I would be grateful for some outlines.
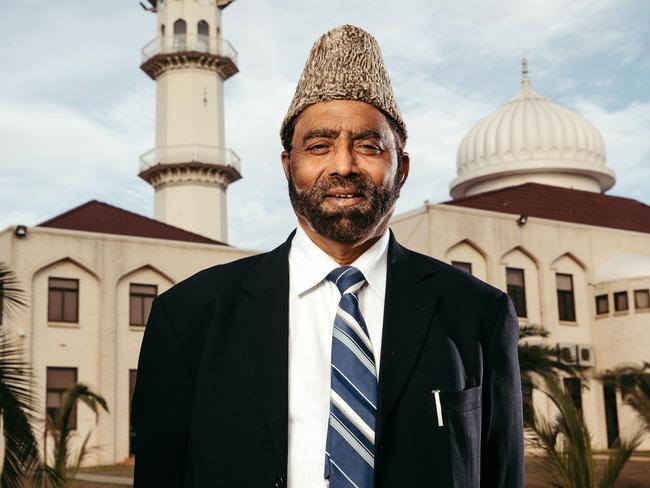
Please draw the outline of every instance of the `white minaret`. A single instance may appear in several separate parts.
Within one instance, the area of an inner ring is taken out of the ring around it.
[[[157,13],[157,36],[142,49],[142,70],[156,81],[156,123],[155,148],[140,157],[140,176],[155,188],[155,219],[227,243],[227,216],[226,189],[230,183],[241,178],[239,157],[225,146],[223,82],[238,72],[237,53],[230,43],[221,37],[221,11],[235,0],[148,0],[151,7],[144,8]]]

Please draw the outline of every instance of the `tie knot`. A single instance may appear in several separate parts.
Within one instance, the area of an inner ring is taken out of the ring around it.
[[[351,293],[355,293],[362,287],[366,280],[362,272],[353,266],[343,266],[333,270],[327,275],[326,279],[330,281],[336,285],[342,295]]]

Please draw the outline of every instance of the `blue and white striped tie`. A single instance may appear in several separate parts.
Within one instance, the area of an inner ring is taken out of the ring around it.
[[[356,267],[344,266],[334,270],[326,277],[339,288],[341,295],[334,323],[331,360],[331,392],[330,411],[325,458],[325,478],[329,480],[329,488],[355,487],[360,488],[373,488],[375,419],[377,407],[377,376],[373,352],[366,325],[360,311],[357,293],[366,281],[363,275]]]

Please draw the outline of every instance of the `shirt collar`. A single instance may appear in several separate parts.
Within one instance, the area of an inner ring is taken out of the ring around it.
[[[289,258],[290,266],[290,276],[295,292],[299,295],[318,285],[334,269],[340,265],[316,245],[307,235],[299,224],[292,242]],[[390,235],[387,230],[383,235],[367,250],[351,264],[362,272],[369,286],[382,297],[385,289],[386,275],[387,252]]]

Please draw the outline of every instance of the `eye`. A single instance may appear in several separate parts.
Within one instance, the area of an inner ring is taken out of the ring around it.
[[[307,151],[313,154],[322,154],[326,153],[329,149],[330,145],[324,142],[317,142],[307,147],[306,150]]]
[[[384,151],[380,146],[374,143],[368,142],[363,142],[355,145],[355,150],[361,154],[366,155],[378,155],[383,153]]]

